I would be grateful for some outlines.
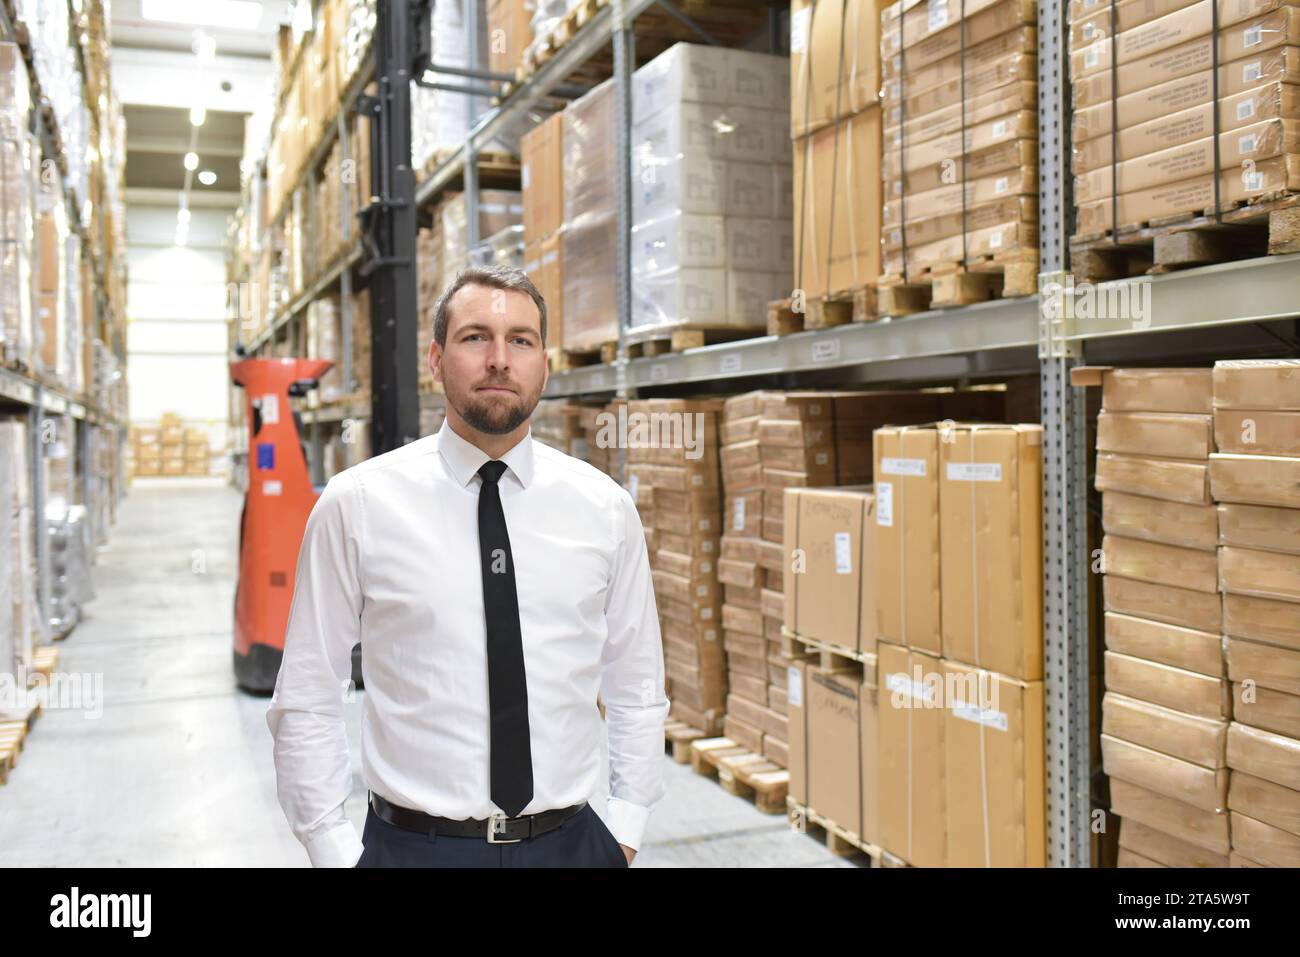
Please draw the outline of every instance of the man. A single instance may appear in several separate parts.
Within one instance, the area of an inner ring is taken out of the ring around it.
[[[315,866],[629,866],[653,806],[662,797],[663,726],[667,711],[662,650],[643,529],[629,493],[597,469],[532,440],[528,421],[547,382],[545,301],[522,271],[472,267],[461,272],[438,300],[429,365],[446,392],[446,420],[440,432],[346,470],[331,480],[311,514],[302,543],[282,665],[268,720],[274,738],[279,801]],[[353,781],[342,710],[353,646],[362,642],[365,689],[360,755],[371,802],[361,839],[343,812]],[[610,790],[605,825],[586,801],[599,790],[601,728],[597,694],[606,709]]]

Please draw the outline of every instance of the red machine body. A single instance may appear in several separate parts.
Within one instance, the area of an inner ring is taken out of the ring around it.
[[[273,691],[283,653],[285,634],[294,587],[295,568],[307,519],[320,494],[313,488],[290,399],[311,389],[334,363],[326,360],[290,359],[245,359],[231,364],[231,376],[246,392],[246,414],[250,430],[248,449],[248,486],[241,522],[239,572],[234,611],[234,668],[239,686],[259,694]]]

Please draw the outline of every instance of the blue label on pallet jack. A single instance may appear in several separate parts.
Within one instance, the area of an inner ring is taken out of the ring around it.
[[[267,470],[274,469],[274,443],[257,443],[257,467],[261,470]]]

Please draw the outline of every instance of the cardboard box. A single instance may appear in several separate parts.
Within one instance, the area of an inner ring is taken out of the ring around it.
[[[876,103],[880,84],[879,59],[879,20],[874,3],[862,0],[793,0],[790,13],[791,132],[794,137],[805,135]]]
[[[1203,631],[1218,631],[1223,621],[1222,603],[1218,595],[1184,588],[1161,585],[1148,582],[1107,575],[1103,580],[1105,612],[1116,612]]]
[[[1227,751],[1228,766],[1293,790],[1300,790],[1300,741],[1272,732],[1233,722],[1228,730]]]
[[[923,9],[918,5],[909,10],[900,27],[898,22],[881,32],[885,50],[890,51],[891,75],[902,75],[902,68],[897,53],[901,41],[908,71],[921,68],[985,42],[1021,25],[1036,24],[1036,7],[1032,0],[969,0],[964,11],[964,25],[960,0],[932,0]]]
[[[882,220],[888,242],[896,247],[902,240],[901,230],[896,229],[903,221],[904,210],[909,224],[935,217],[958,217],[957,227],[949,232],[925,232],[908,229],[908,243],[926,241],[931,238],[961,232],[961,224],[963,184],[956,183],[923,192],[910,193],[905,200],[896,196],[885,201],[882,213]],[[976,224],[977,210],[989,208],[986,204],[1009,197],[1031,193],[1037,189],[1036,171],[1026,169],[1015,169],[968,181],[964,184],[965,204],[968,226]],[[1001,222],[1003,218],[994,218],[991,223]]]
[[[1300,412],[1261,410],[1236,410],[1222,409],[1216,411],[1214,417],[1215,438],[1219,451],[1238,454],[1262,454],[1284,456],[1300,456]]]
[[[855,834],[862,834],[861,753],[859,746],[860,676],[856,671],[839,671],[810,666],[807,671],[806,728],[807,768],[807,804],[819,813]]]
[[[1229,855],[1230,867],[1237,868],[1237,867],[1250,868],[1262,868],[1264,866],[1247,858],[1236,851],[1231,851]]]
[[[761,729],[742,721],[731,714],[725,714],[723,730],[724,735],[740,746],[756,753],[761,753],[763,736]]]
[[[908,102],[906,112],[911,116],[951,103],[940,90],[950,84],[960,84],[965,73],[965,96],[975,96],[1008,83],[1015,79],[1035,79],[1036,73],[1034,55],[1037,50],[1037,31],[1034,25],[1025,25],[1005,32],[981,43],[969,46],[963,57],[961,52],[913,70],[895,56],[887,57],[881,64],[882,85],[881,90],[882,103],[887,107],[893,106],[906,97],[910,101],[926,91],[934,91],[937,95],[929,102]]]
[[[874,525],[874,496],[866,488],[786,489],[785,495],[788,520],[784,522],[786,551],[803,560],[803,570],[793,576],[784,596],[785,626],[798,634],[855,651],[874,653],[875,628],[863,629],[862,620],[875,621],[873,551],[866,543]]]
[[[951,165],[938,164],[887,179],[884,184],[884,195],[892,200],[897,199],[906,187],[908,195],[918,195],[926,191],[932,191],[952,182],[970,181],[1013,173],[1018,169],[1028,167],[1037,168],[1037,141],[1027,139],[1016,139],[960,156],[951,157]]]
[[[1071,50],[1081,49],[1099,39],[1111,36],[1113,31],[1118,34],[1192,4],[1197,0],[1127,0],[1113,4],[1105,0],[1088,0],[1085,8],[1083,0],[1071,0],[1070,9],[1069,46]],[[1112,31],[1112,16],[1115,22]]]
[[[1157,704],[1192,715],[1212,719],[1226,719],[1231,717],[1230,689],[1226,679],[1215,678],[1154,662],[1106,651],[1104,655],[1105,685],[1108,691]]]
[[[1228,635],[1271,643],[1291,648],[1300,648],[1300,603],[1261,598],[1229,593],[1223,596],[1223,631]]]
[[[1220,115],[1223,123],[1250,109],[1238,105],[1248,101],[1258,113],[1269,116],[1275,107],[1278,115],[1286,115],[1281,99],[1294,93],[1290,86],[1300,81],[1300,47],[1281,47],[1252,58],[1220,65],[1219,79]],[[1183,113],[1187,109],[1211,102],[1214,97],[1212,69],[1205,70],[1139,89],[1118,98],[1115,113],[1115,129],[1131,128],[1155,119]],[[1080,144],[1098,137],[1108,137],[1112,132],[1112,101],[1107,98],[1094,105],[1075,109],[1072,116],[1073,143]]]
[[[1229,786],[1228,803],[1229,809],[1282,830],[1293,835],[1300,835],[1300,792],[1235,769]]]
[[[1247,687],[1234,682],[1232,686],[1234,714],[1234,720],[1243,724],[1277,733],[1295,739],[1300,739],[1300,697],[1266,688],[1254,686]]]
[[[1209,467],[1210,488],[1215,500],[1221,502],[1300,508],[1300,458],[1258,455],[1242,455],[1218,453],[1211,456]]]
[[[1126,818],[1121,821],[1119,845],[1122,850],[1127,850],[1162,866],[1187,868],[1198,867],[1207,868],[1228,866],[1229,860],[1227,855],[1212,852],[1146,825],[1134,819]]]
[[[788,768],[790,764],[788,743],[778,739],[771,735],[765,735],[763,741],[763,748],[762,753],[765,758],[783,768]]]
[[[1249,859],[1257,861],[1264,866],[1271,867],[1293,868],[1300,867],[1300,837],[1240,813],[1235,811],[1230,813],[1233,849]]]
[[[876,521],[874,535],[878,636],[880,640],[932,652],[937,657],[942,649],[940,577],[939,479],[939,446],[937,429],[879,428],[873,435]]]
[[[1222,651],[1222,639],[1217,632],[1202,631],[1124,614],[1108,612],[1104,616],[1105,644],[1107,649],[1116,653],[1153,661],[1216,678],[1224,677],[1227,673]]]
[[[1220,590],[1255,597],[1296,602],[1300,602],[1300,562],[1290,555],[1235,546],[1225,546],[1219,549],[1218,573]]]
[[[1176,710],[1114,693],[1108,693],[1103,697],[1102,710],[1103,716],[1102,733],[1112,738],[1138,745],[1210,769],[1226,768],[1227,720],[1195,717]]]
[[[1216,812],[1226,808],[1229,773],[1227,768],[1210,769],[1196,765],[1145,747],[1102,734],[1101,743],[1104,771],[1113,779],[1124,780],[1207,811]]]
[[[1153,456],[1165,458],[1206,459],[1214,449],[1214,421],[1212,416],[1174,413],[1127,413],[1103,411],[1098,416],[1096,447],[1098,451]]]
[[[1106,535],[1103,540],[1103,566],[1105,574],[1210,593],[1218,592],[1219,564],[1214,552]]]
[[[949,237],[960,236],[964,226],[968,232],[974,233],[1010,222],[1036,223],[1038,214],[1036,196],[1016,195],[968,206],[964,211],[927,215],[923,218],[913,218],[914,206],[910,196],[907,205],[908,225],[886,228],[882,234],[882,245],[888,254],[902,250],[905,232],[908,247],[924,247]],[[916,216],[929,212],[923,208],[915,208]]]
[[[1042,678],[1042,427],[1037,425],[958,426],[948,431],[940,444],[940,517],[943,651],[946,657],[1030,682]]]
[[[1216,363],[1213,371],[1214,409],[1241,409],[1287,411],[1300,411],[1300,359],[1266,359],[1262,360],[1221,360]]]
[[[725,532],[730,535],[745,538],[757,538],[761,533],[761,522],[764,500],[762,489],[735,494],[728,491],[723,518]]]
[[[880,846],[915,866],[940,867],[947,865],[946,802],[946,720],[940,659],[933,656],[882,642],[878,646],[880,696],[878,720],[879,744]]]
[[[1095,486],[1098,491],[1137,494],[1168,501],[1179,502],[1195,505],[1210,505],[1210,475],[1211,467],[1208,463],[1183,459],[1162,459],[1142,456],[1099,453],[1096,460]]]
[[[1209,173],[1121,195],[1118,204],[1120,226],[1144,222],[1159,218],[1200,212],[1213,207],[1215,200],[1213,175]],[[1252,167],[1233,165],[1225,167],[1220,177],[1219,203],[1225,208],[1274,191],[1300,189],[1300,158],[1293,153],[1257,161],[1251,159]],[[1079,235],[1089,235],[1111,229],[1113,205],[1108,197],[1079,204]]]
[[[1128,869],[1135,868],[1163,868],[1167,865],[1160,864],[1126,848],[1118,848],[1115,867]]]
[[[947,707],[945,711],[946,793],[947,866],[990,867],[1042,867],[1046,865],[1046,808],[1044,766],[1044,702],[1042,681],[1027,682],[946,660],[942,662]]]
[[[495,73],[512,74],[522,61],[524,51],[532,41],[531,17],[533,5],[525,0],[489,0],[487,7],[487,24],[489,32],[489,58],[490,70]]]
[[[1207,811],[1120,779],[1116,778],[1110,781],[1112,811],[1125,820],[1134,819],[1158,831],[1218,854],[1227,854],[1229,850],[1229,822],[1227,813]]]
[[[1093,367],[1086,370],[1089,374],[1087,384],[1101,383],[1104,409],[1111,412],[1154,412],[1211,414],[1213,410],[1213,389],[1212,370],[1196,368],[1127,368]]]
[[[880,771],[879,748],[879,717],[880,697],[878,681],[878,659],[875,654],[865,656],[859,700],[859,736],[862,798],[861,811],[862,829],[859,836],[865,841],[880,846]]]
[[[963,132],[938,137],[918,144],[907,144],[901,155],[892,150],[882,153],[882,175],[888,180],[931,166],[940,165],[957,157],[971,154],[1018,139],[1034,139],[1037,133],[1035,113],[1030,110],[1021,109],[1008,112],[1002,116],[966,127]]]
[[[1218,546],[1220,510],[1225,506],[1199,505],[1174,502],[1115,492],[1103,493],[1102,527],[1107,534],[1189,548],[1211,550]]]
[[[881,180],[876,171],[854,161],[854,157],[879,156],[881,151],[880,108],[871,107],[794,143],[793,177],[795,284],[809,299],[862,286],[880,275]]]

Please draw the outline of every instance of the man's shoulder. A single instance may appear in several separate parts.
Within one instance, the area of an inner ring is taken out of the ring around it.
[[[418,439],[403,446],[370,458],[349,467],[336,474],[330,482],[338,482],[345,486],[351,486],[396,472],[419,461],[437,450],[437,434]]]

